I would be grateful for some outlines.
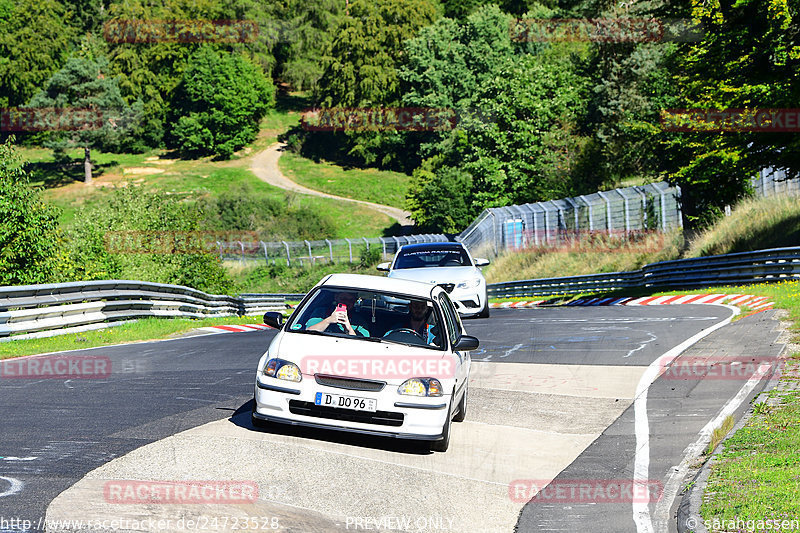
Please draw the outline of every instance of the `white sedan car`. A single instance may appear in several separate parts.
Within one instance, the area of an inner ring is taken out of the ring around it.
[[[464,245],[456,242],[436,242],[404,245],[397,252],[392,262],[382,263],[377,266],[378,271],[388,271],[388,277],[438,284],[445,286],[459,313],[464,316],[474,316],[485,318],[490,315],[486,281],[480,268],[489,264],[489,260],[482,258],[473,259]]]
[[[308,293],[285,323],[280,313],[265,313],[265,323],[280,330],[259,362],[255,382],[255,400],[251,419],[256,427],[263,427],[275,422],[426,441],[430,441],[432,450],[445,451],[449,445],[451,421],[462,421],[466,413],[470,360],[469,351],[478,348],[479,340],[467,335],[453,304],[443,288],[433,285],[375,276],[335,274],[326,277]]]

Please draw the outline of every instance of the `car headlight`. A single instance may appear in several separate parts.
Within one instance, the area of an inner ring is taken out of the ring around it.
[[[462,289],[470,289],[478,287],[480,284],[481,280],[480,278],[476,278],[471,280],[465,281],[458,283],[457,288]]]
[[[262,372],[267,376],[289,381],[298,382],[302,381],[302,376],[299,367],[295,364],[291,362],[276,358],[268,360]]]
[[[398,389],[398,393],[402,395],[436,397],[442,396],[442,387],[440,381],[434,378],[412,378],[405,381]]]

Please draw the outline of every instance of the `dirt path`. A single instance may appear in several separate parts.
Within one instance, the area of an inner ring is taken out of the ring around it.
[[[285,147],[285,143],[275,143],[253,157],[251,165],[251,169],[256,176],[263,181],[277,187],[294,192],[361,204],[383,213],[396,220],[403,226],[414,225],[410,218],[410,213],[394,207],[332,195],[305,187],[291,180],[282,173],[278,165],[278,161]]]

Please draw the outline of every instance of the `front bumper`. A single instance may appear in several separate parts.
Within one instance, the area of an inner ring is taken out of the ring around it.
[[[351,390],[323,385],[316,382],[313,376],[303,376],[303,381],[296,383],[265,376],[259,372],[256,383],[253,416],[260,420],[325,429],[341,430],[366,434],[416,440],[440,440],[451,399],[449,395],[431,398],[397,395],[397,385],[388,384],[379,391],[369,391]],[[377,409],[374,413],[341,408],[316,406],[314,400],[317,392],[375,399]]]
[[[486,304],[486,297],[485,286],[481,285],[476,289],[461,289],[455,288],[449,295],[450,298],[460,315],[465,316],[478,315]]]

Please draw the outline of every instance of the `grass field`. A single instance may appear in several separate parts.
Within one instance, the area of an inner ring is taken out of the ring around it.
[[[744,426],[723,443],[723,448],[712,465],[701,508],[701,515],[712,533],[727,531],[762,531],[775,529],[800,530],[800,500],[798,496],[800,473],[800,456],[797,452],[800,434],[800,392],[772,390],[770,394],[770,402],[758,406],[753,415]],[[797,360],[787,364],[784,383],[797,385],[800,375]],[[789,526],[780,529],[774,526],[784,520],[789,521]]]
[[[291,152],[285,152],[279,161],[279,165],[283,173],[293,181],[312,189],[339,196],[372,202],[403,209],[410,176],[403,173],[373,169],[345,169],[337,165],[323,161],[318,163]]]

